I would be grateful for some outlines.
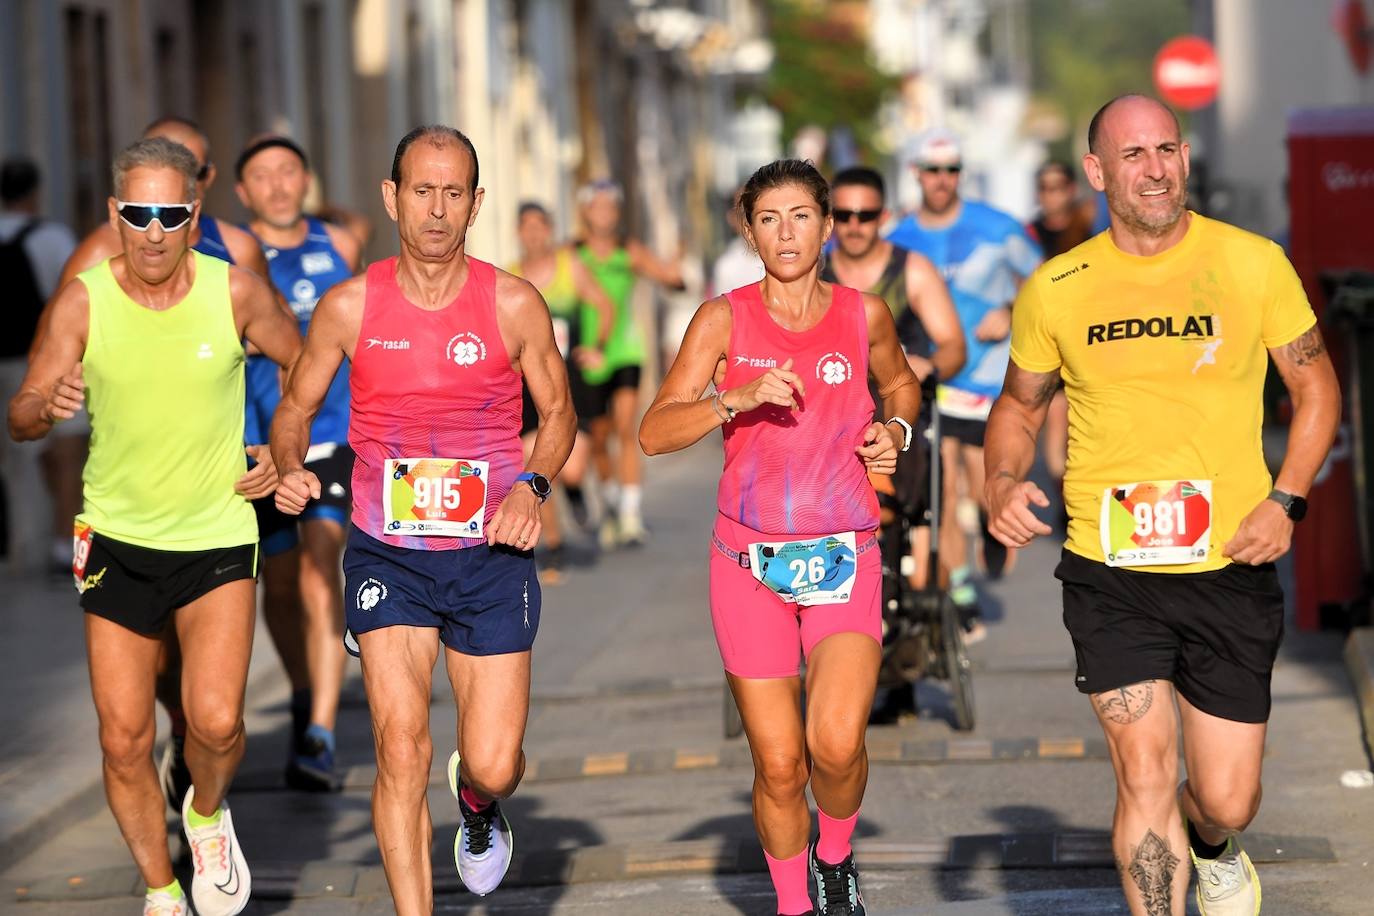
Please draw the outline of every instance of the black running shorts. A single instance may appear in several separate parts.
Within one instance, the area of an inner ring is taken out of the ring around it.
[[[1063,621],[1073,640],[1077,664],[1076,685],[1081,693],[1093,694],[1153,679],[1170,681],[1181,695],[1203,712],[1232,721],[1258,723],[1267,721],[1271,707],[1270,677],[1284,629],[1284,601],[1274,565],[1232,564],[1215,571],[1177,574],[1144,572],[1109,567],[1065,550],[1054,575],[1063,582]]]
[[[92,532],[81,583],[79,604],[85,611],[110,620],[130,630],[150,637],[160,635],[175,610],[189,604],[219,587],[234,581],[256,578],[258,549],[256,544],[197,551],[165,551],[128,544]]]

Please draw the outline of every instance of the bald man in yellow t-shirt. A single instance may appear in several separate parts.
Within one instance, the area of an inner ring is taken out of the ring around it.
[[[1032,510],[1050,502],[1029,480],[1037,433],[1061,378],[1069,402],[1069,453],[1063,492],[1070,521],[1066,548],[1055,574],[1063,583],[1064,619],[1076,649],[1078,689],[1090,696],[1111,748],[1119,792],[1112,841],[1132,914],[1184,916],[1189,870],[1179,867],[1186,847],[1199,874],[1197,898],[1202,916],[1259,914],[1261,885],[1236,837],[1257,813],[1272,668],[1283,629],[1283,599],[1273,562],[1287,551],[1307,493],[1335,435],[1341,406],[1337,383],[1311,308],[1290,262],[1273,242],[1185,209],[1189,151],[1172,112],[1151,98],[1127,95],[1109,102],[1093,119],[1084,167],[1092,186],[1107,193],[1111,229],[1043,265],[1023,286],[1014,307],[1010,368],[988,424],[985,448],[991,534],[1012,548],[1052,531]],[[1295,405],[1288,450],[1277,479],[1272,481],[1261,450],[1262,387],[1272,357]],[[1176,737],[1180,720],[1189,779],[1178,786]]]

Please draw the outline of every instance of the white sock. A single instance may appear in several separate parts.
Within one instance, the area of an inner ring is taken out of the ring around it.
[[[601,494],[606,514],[609,515],[616,513],[620,504],[621,490],[619,483],[615,480],[608,480],[603,483]]]
[[[621,496],[619,508],[619,515],[622,520],[638,520],[640,516],[642,489],[641,484],[625,485]]]

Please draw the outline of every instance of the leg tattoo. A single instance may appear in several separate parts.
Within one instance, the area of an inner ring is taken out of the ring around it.
[[[1117,724],[1126,725],[1139,720],[1151,708],[1154,691],[1154,681],[1145,681],[1140,683],[1093,695],[1094,702],[1103,717]]]
[[[1150,829],[1146,834],[1139,845],[1133,849],[1128,872],[1131,878],[1140,891],[1147,916],[1170,916],[1172,884],[1173,875],[1180,859],[1172,854],[1166,841]]]

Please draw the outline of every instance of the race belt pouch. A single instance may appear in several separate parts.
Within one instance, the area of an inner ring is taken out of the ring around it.
[[[857,561],[856,535],[853,531],[806,540],[749,543],[748,550],[751,571],[754,577],[786,602],[805,606],[848,603],[856,579]]]
[[[388,459],[384,462],[382,494],[385,534],[479,538],[483,538],[489,469],[489,463],[485,461],[429,457]]]
[[[1178,565],[1204,562],[1209,555],[1212,517],[1212,481],[1195,480],[1155,480],[1118,485],[1104,490],[1099,523],[1100,541],[1106,564],[1112,567]]]

